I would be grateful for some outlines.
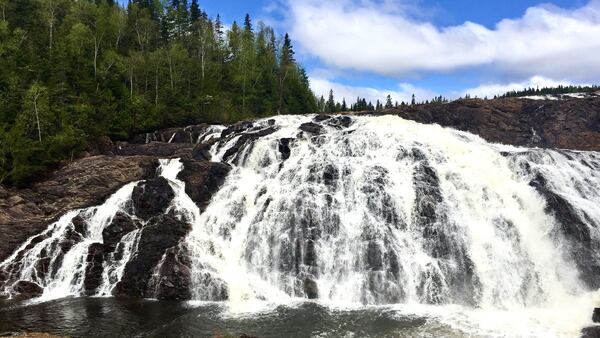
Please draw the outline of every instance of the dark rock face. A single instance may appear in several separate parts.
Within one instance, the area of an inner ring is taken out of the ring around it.
[[[538,174],[530,183],[546,200],[546,212],[554,214],[561,227],[559,235],[563,236],[570,242],[570,257],[575,263],[580,273],[580,278],[589,288],[594,289],[600,288],[600,263],[592,245],[591,235],[586,224],[582,222],[582,217],[588,217],[585,215],[579,215],[572,205],[563,197],[549,189],[545,178]]]
[[[169,205],[174,196],[174,192],[166,179],[162,177],[157,177],[139,184],[133,189],[132,198],[134,208],[137,216],[147,221],[151,217],[158,214],[164,213]]]
[[[88,248],[88,255],[86,259],[87,264],[85,272],[84,286],[85,294],[87,295],[91,295],[95,294],[102,281],[103,263],[103,259],[105,251],[104,249],[104,245],[100,243],[92,243]]]
[[[186,160],[183,161],[184,167],[177,177],[181,180],[185,182],[185,188],[186,192],[202,211],[206,207],[211,198],[218,190],[224,182],[227,175],[231,169],[228,165],[221,163]]]
[[[600,308],[594,308],[592,319],[594,323],[600,323]]]
[[[329,125],[338,129],[348,128],[353,122],[350,116],[335,116],[337,117],[331,119],[326,123]]]
[[[599,338],[600,336],[600,326],[592,326],[590,327],[589,327],[582,329],[581,334],[582,334],[580,338]]]
[[[16,295],[14,300],[25,300],[41,296],[43,293],[43,288],[37,284],[29,281],[19,281],[12,286],[12,290]]]
[[[140,134],[133,137],[130,142],[134,144],[144,144],[152,142],[173,143],[186,143],[190,144],[195,143],[198,138],[206,131],[209,126],[208,124],[200,124],[185,127],[183,128],[170,128],[164,129],[150,133]]]
[[[254,125],[255,124],[251,121],[240,121],[228,127],[224,130],[223,130],[221,134],[221,138],[225,138],[234,133],[239,133],[247,130],[253,127]]]
[[[226,162],[231,158],[234,163],[239,164],[241,151],[246,147],[250,146],[258,139],[273,133],[277,130],[275,127],[268,127],[257,131],[238,134],[239,136],[235,144],[228,149],[223,156],[222,162]]]
[[[418,161],[413,174],[414,179],[415,201],[413,214],[415,215],[415,225],[421,230],[424,240],[424,247],[432,257],[438,258],[440,268],[446,277],[446,281],[449,285],[450,294],[445,297],[439,296],[435,293],[429,293],[423,284],[419,290],[425,301],[434,304],[447,302],[462,303],[473,306],[479,303],[478,299],[480,284],[475,273],[473,264],[468,253],[468,248],[462,246],[464,242],[455,237],[459,236],[457,228],[452,228],[452,224],[445,219],[445,215],[439,210],[439,206],[443,201],[439,178],[435,170],[429,163],[425,155],[418,148],[412,148],[407,155]],[[422,279],[427,281],[437,289],[442,290],[442,278],[434,269],[426,272]],[[445,262],[454,262],[449,265]]]
[[[291,153],[290,144],[293,139],[289,138],[283,138],[279,140],[278,145],[278,149],[282,156],[283,160],[287,160],[290,157]]]
[[[179,246],[167,249],[165,257],[159,270],[159,280],[155,281],[154,290],[155,288],[155,298],[163,300],[187,300],[191,299],[191,289],[190,291],[191,276],[190,263],[188,259],[187,252]]]
[[[324,133],[323,127],[320,125],[316,123],[311,122],[307,122],[300,125],[299,129],[310,134],[318,135]]]
[[[144,297],[154,297],[154,290],[148,290],[148,284],[155,268],[167,250],[178,245],[179,243],[191,229],[190,225],[171,216],[163,214],[152,218],[149,222],[142,230],[139,241],[137,254],[126,264],[122,280],[118,283],[115,289],[115,295],[121,296]]]
[[[4,260],[20,245],[30,237],[43,231],[47,226],[69,210],[88,207],[99,204],[125,184],[132,181],[146,179],[153,176],[158,163],[155,158],[142,156],[123,157],[115,156],[94,156],[77,160],[50,174],[45,181],[33,184],[31,188],[18,190],[5,188],[0,185],[0,232],[3,236],[0,246],[0,261]],[[85,227],[83,223],[75,220],[76,232],[83,231]]]
[[[321,122],[330,119],[331,117],[330,115],[322,114],[318,114],[313,120],[316,122]]]
[[[512,98],[506,98],[490,100],[471,99],[454,101],[446,104],[434,104],[405,106],[387,111],[403,118],[423,123],[436,123],[440,125],[474,133],[489,141],[520,146],[536,146],[541,147],[600,151],[600,97],[590,97],[585,99],[547,100],[535,100]]]
[[[370,269],[375,271],[382,270],[384,266],[383,263],[383,258],[382,249],[380,245],[375,241],[369,241],[367,248],[367,265]]]
[[[84,236],[87,234],[88,230],[88,226],[86,221],[79,215],[76,215],[71,221],[74,227],[74,230],[81,235]]]
[[[190,143],[170,143],[152,142],[145,144],[131,144],[124,142],[117,142],[115,150],[115,154],[121,156],[154,156],[158,158],[183,158],[190,157],[194,145]]]
[[[192,152],[192,159],[200,161],[210,161],[212,157],[211,152],[210,154],[210,149],[213,143],[214,142],[209,142],[211,143],[203,143],[197,144],[194,148]]]
[[[102,233],[103,238],[104,248],[106,252],[114,252],[118,244],[124,235],[140,227],[140,224],[139,224],[133,220],[127,215],[119,211],[115,216],[112,221],[109,225],[105,227]]]
[[[304,281],[304,293],[308,299],[317,299],[318,297],[318,286],[316,282],[316,281],[311,278],[306,278]]]
[[[67,229],[66,233],[64,237],[59,243],[60,248],[63,253],[67,253],[74,245],[82,241],[83,237],[77,232],[72,229]]]

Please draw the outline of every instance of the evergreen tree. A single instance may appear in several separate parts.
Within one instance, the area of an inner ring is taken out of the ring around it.
[[[386,98],[385,108],[388,109],[393,108],[393,105],[392,100],[390,95],[388,94]]]
[[[330,89],[329,95],[325,107],[325,112],[330,113],[334,113],[336,112],[335,103],[333,92],[334,91]]]
[[[190,8],[190,18],[191,22],[196,22],[200,19],[201,13],[200,8],[198,2],[198,0],[192,0],[192,2]]]

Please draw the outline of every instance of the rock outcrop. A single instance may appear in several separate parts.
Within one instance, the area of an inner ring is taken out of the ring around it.
[[[0,186],[0,231],[3,235],[3,239],[0,245],[0,261],[3,260],[28,238],[40,232],[66,212],[73,209],[88,207],[99,204],[125,184],[133,181],[146,179],[154,176],[158,163],[157,158],[148,156],[130,156],[126,157],[101,155],[79,159],[50,174],[48,178],[27,189],[10,189]]]
[[[135,214],[143,220],[147,220],[154,216],[165,212],[174,196],[174,192],[166,179],[162,177],[158,177],[139,183],[133,190],[131,198],[133,203]]]
[[[178,245],[183,238],[191,229],[191,225],[172,216],[163,214],[152,218],[149,222],[142,230],[137,249],[137,253],[126,265],[122,279],[117,285],[114,295],[138,297],[155,297],[155,290],[147,287],[155,269],[159,266],[161,259],[167,250]],[[184,297],[173,297],[176,298],[186,298]]]
[[[560,100],[535,100],[520,98],[505,98],[489,100],[473,99],[458,100],[443,104],[439,103],[420,105],[405,106],[385,111],[385,113],[396,114],[403,118],[423,123],[434,123],[477,134],[488,141],[520,146],[532,146],[548,148],[556,148],[600,151],[600,97],[592,96],[584,99],[575,98]]]
[[[211,162],[188,160],[183,160],[184,167],[177,177],[186,183],[185,188],[186,192],[198,206],[202,210],[206,207],[212,196],[220,187],[224,182],[227,175],[232,168],[226,164]]]

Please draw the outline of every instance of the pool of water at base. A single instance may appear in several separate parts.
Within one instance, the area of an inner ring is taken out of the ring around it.
[[[403,315],[391,307],[374,307],[350,309],[338,309],[312,302],[300,302],[296,304],[275,306],[255,312],[232,313],[224,303],[196,303],[106,298],[66,298],[34,304],[0,305],[0,335],[9,335],[20,332],[43,332],[72,337],[238,337],[243,334],[260,337],[434,337],[462,337],[466,334],[425,315]]]

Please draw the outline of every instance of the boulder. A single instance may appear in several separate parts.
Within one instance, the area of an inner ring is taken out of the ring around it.
[[[315,280],[309,277],[307,277],[306,279],[305,277],[303,284],[304,288],[304,292],[307,298],[310,299],[317,299],[318,297],[318,286]]]
[[[594,308],[592,319],[594,323],[600,323],[600,308],[596,307],[597,308]]]
[[[184,167],[178,175],[177,178],[185,182],[185,191],[201,210],[204,210],[212,197],[218,190],[224,182],[228,173],[231,169],[231,167],[223,163],[188,160],[183,160]]]
[[[293,139],[291,138],[283,138],[278,141],[278,149],[282,156],[283,160],[287,160],[290,157],[291,153],[290,144]]]
[[[71,221],[74,227],[74,230],[82,236],[86,236],[88,232],[88,225],[86,221],[79,215],[76,215]]]
[[[67,228],[67,229],[63,238],[59,241],[59,245],[61,249],[62,253],[66,253],[71,250],[72,247],[83,240],[83,236],[81,236],[81,234],[70,228]]]
[[[210,150],[211,147],[214,142],[210,142],[208,143],[201,143],[196,145],[192,151],[192,159],[200,161],[210,161],[212,157]]]
[[[165,212],[174,196],[173,190],[166,179],[163,177],[157,177],[140,183],[133,189],[132,198],[131,196],[136,215],[142,219],[147,220],[152,217]]]
[[[190,225],[168,214],[162,214],[149,220],[148,224],[142,229],[137,249],[137,254],[126,264],[121,281],[117,283],[114,293],[119,296],[144,297],[154,297],[154,290],[149,291],[147,287],[154,270],[167,250],[168,249],[177,246],[180,242],[191,229]]]
[[[140,227],[140,224],[132,219],[131,217],[121,212],[117,212],[110,224],[104,228],[102,233],[104,248],[106,253],[114,252],[117,246],[121,240],[123,236],[132,231]]]
[[[300,125],[299,129],[310,134],[314,134],[317,135],[322,134],[325,132],[322,126],[316,123],[312,122],[308,122]]]
[[[35,283],[30,281],[21,280],[17,282],[12,286],[12,291],[16,294],[13,298],[20,300],[25,300],[41,296],[44,290],[42,287]]]
[[[583,329],[582,329],[580,338],[599,338],[600,336],[600,326],[590,326],[592,327],[587,327]]]
[[[105,251],[104,249],[104,245],[100,243],[92,243],[88,248],[88,254],[86,260],[86,265],[84,283],[84,293],[87,295],[94,295],[96,292],[102,281],[103,265],[103,259]]]
[[[352,118],[349,116],[344,115],[342,116],[336,116],[336,117],[329,120],[327,122],[328,125],[338,129],[348,128],[353,122]]]
[[[192,296],[190,287],[191,281],[191,275],[190,264],[186,251],[179,247],[174,247],[167,250],[161,264],[159,271],[159,276],[155,286],[155,298],[163,300],[189,300]]]
[[[313,121],[317,122],[321,122],[326,120],[331,119],[331,117],[330,115],[322,114],[317,114],[313,119]]]

